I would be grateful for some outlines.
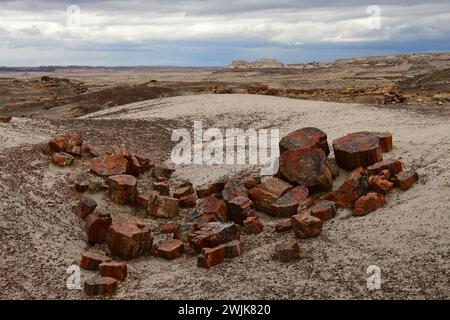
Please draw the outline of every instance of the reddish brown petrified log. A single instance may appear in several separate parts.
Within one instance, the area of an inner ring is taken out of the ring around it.
[[[84,291],[87,296],[104,296],[113,295],[116,293],[118,286],[118,280],[110,277],[93,276],[95,277],[90,278],[85,281],[84,287]]]
[[[333,147],[337,164],[344,169],[351,170],[355,169],[361,166],[366,167],[382,160],[380,141],[378,137],[369,132],[356,132],[358,133],[353,133],[340,138],[333,141]]]
[[[295,149],[286,151],[280,156],[279,174],[289,182],[306,186],[312,191],[329,191],[332,187],[333,179],[329,168],[326,164],[326,159],[325,155],[321,149]]]
[[[128,260],[142,255],[148,252],[152,247],[153,240],[150,229],[146,228],[141,220],[137,218],[124,215],[121,215],[114,218],[108,234],[108,245],[112,255]]]
[[[377,136],[379,138],[381,150],[383,152],[388,152],[392,150],[393,148],[393,138],[392,133],[388,132],[373,132],[373,134]]]
[[[326,156],[330,153],[329,148],[327,141],[327,135],[321,130],[317,128],[311,127],[305,127],[292,132],[286,136],[281,139],[279,144],[280,148],[280,153],[283,153],[284,151],[296,149],[303,149],[318,148],[322,149]]]

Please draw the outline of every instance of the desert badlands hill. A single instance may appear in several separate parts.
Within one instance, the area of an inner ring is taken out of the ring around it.
[[[375,212],[361,217],[352,216],[349,210],[339,210],[336,217],[325,224],[322,233],[314,238],[301,240],[301,259],[295,262],[283,264],[270,258],[276,243],[294,237],[292,233],[276,233],[274,227],[277,219],[260,214],[265,230],[259,235],[242,234],[243,255],[209,269],[197,268],[195,256],[187,254],[173,261],[147,256],[128,261],[129,278],[120,285],[116,298],[161,299],[198,298],[202,299],[269,298],[309,299],[314,298],[449,298],[450,188],[450,117],[446,114],[419,112],[413,109],[299,100],[269,96],[231,94],[186,96],[144,101],[112,108],[71,120],[55,120],[16,118],[0,127],[0,298],[84,298],[82,290],[67,290],[67,267],[78,263],[81,255],[88,247],[80,220],[71,210],[80,197],[71,187],[75,174],[88,169],[81,161],[68,168],[54,167],[43,147],[50,138],[68,132],[81,132],[85,140],[109,152],[124,144],[131,150],[149,154],[158,161],[167,160],[174,144],[170,140],[172,130],[179,128],[191,129],[194,120],[202,120],[205,128],[278,128],[283,135],[301,127],[312,126],[327,132],[329,142],[348,133],[365,130],[393,132],[395,148],[383,158],[400,158],[407,168],[419,172],[419,182],[408,191],[395,190],[387,195],[388,204]],[[176,168],[175,179],[187,179],[197,185],[227,176],[241,176],[253,168],[197,165],[184,165]],[[147,225],[156,230],[167,222],[162,219],[156,220],[129,206],[113,207],[102,192],[91,195],[98,201],[100,210],[114,215],[124,212],[140,216]],[[381,290],[368,291],[366,268],[371,265],[380,266],[382,283]],[[333,183],[336,189],[349,173],[341,171],[340,177]],[[82,280],[94,273],[82,270]],[[155,242],[160,241],[165,236],[155,233]]]

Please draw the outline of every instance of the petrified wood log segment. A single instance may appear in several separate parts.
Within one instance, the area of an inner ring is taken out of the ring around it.
[[[393,148],[393,138],[392,133],[388,132],[373,132],[374,136],[375,135],[379,138],[380,142],[381,151],[384,152],[388,152],[392,150]]]
[[[85,281],[84,287],[84,291],[87,296],[104,296],[113,295],[116,293],[118,286],[118,280],[110,277],[93,276],[95,277],[90,278]]]
[[[116,279],[120,281],[123,281],[127,276],[127,264],[124,262],[120,262],[113,261],[109,262],[105,262],[100,264],[99,267],[100,275],[103,277],[108,277]]]
[[[153,240],[150,229],[146,228],[141,220],[136,218],[124,215],[121,215],[114,218],[107,238],[109,247],[112,255],[128,260],[142,255],[148,252],[152,248]]]
[[[324,152],[320,149],[295,149],[286,151],[282,154],[280,158],[279,172],[288,182],[306,186],[312,191],[326,191],[332,188],[333,179],[329,168],[326,164],[326,158]]]
[[[358,133],[353,133],[340,138],[333,141],[333,147],[337,164],[344,169],[351,170],[355,169],[361,166],[366,167],[382,160],[380,142],[379,138],[372,133],[368,132],[356,132]]]
[[[128,204],[136,202],[137,192],[137,180],[134,176],[130,175],[116,175],[108,178],[107,183],[109,187],[109,195],[112,200],[117,203],[122,204]]]
[[[299,149],[303,149],[318,148],[322,149],[326,156],[328,156],[330,152],[327,140],[327,135],[321,130],[317,128],[311,127],[306,127],[297,130],[289,134],[281,139],[279,144],[280,148],[280,154],[288,150]]]
[[[109,155],[107,156],[99,157],[92,160],[91,165],[91,171],[100,176],[107,176],[118,175],[126,173],[127,169],[127,160],[123,156],[119,155]]]

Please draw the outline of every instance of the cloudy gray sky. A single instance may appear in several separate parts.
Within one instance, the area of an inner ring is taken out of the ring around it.
[[[385,1],[347,0],[343,1],[317,0],[296,1],[292,0],[184,0],[78,1],[58,1],[38,0],[0,1],[0,65],[7,66],[68,65],[201,65],[216,66],[225,65],[234,59],[276,58],[286,62],[310,61],[315,60],[324,61],[345,57],[415,52],[450,51],[450,0],[415,1],[399,0]]]

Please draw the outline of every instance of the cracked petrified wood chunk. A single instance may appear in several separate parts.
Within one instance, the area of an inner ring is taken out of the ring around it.
[[[209,268],[221,263],[224,259],[225,255],[225,249],[222,247],[216,247],[212,248],[204,248],[201,250],[201,254],[197,257],[197,263],[198,267],[207,268]]]
[[[348,170],[352,170],[361,166],[366,167],[382,160],[382,156],[379,138],[372,133],[368,132],[356,132],[337,139],[333,141],[333,146],[336,162],[340,167]]]
[[[351,172],[350,176],[348,177],[338,189],[323,196],[323,199],[335,202],[339,207],[346,208],[352,208],[354,203],[358,198],[367,193],[368,189],[368,181],[367,174],[364,168],[361,167]]]
[[[368,190],[371,191],[385,195],[391,191],[393,189],[394,185],[390,180],[389,182],[390,177],[390,173],[389,170],[382,170],[378,175],[374,175],[370,176],[368,181],[369,183]]]
[[[193,208],[196,206],[197,200],[196,196],[193,194],[185,196],[184,196],[179,199],[179,204],[180,208]]]
[[[154,164],[150,156],[138,153],[132,153],[132,154],[138,161],[140,165],[140,173],[142,174],[150,170],[154,165]]]
[[[126,173],[134,176],[137,177],[141,174],[141,167],[140,163],[136,157],[130,153],[125,155],[124,156],[124,157],[127,161]]]
[[[209,196],[213,194],[213,186],[210,184],[204,184],[206,185],[197,186],[195,189],[196,194],[199,199],[201,199]]]
[[[150,215],[159,218],[172,218],[178,215],[179,211],[179,199],[152,193],[150,193],[147,210]]]
[[[126,171],[128,175],[129,174],[136,176],[136,177],[150,170],[153,164],[149,156],[143,155],[142,154],[126,152],[126,153],[122,154],[123,156],[127,161],[127,167]]]
[[[91,213],[94,212],[94,211],[97,206],[97,202],[93,199],[89,197],[83,197],[73,209],[74,213],[81,218],[84,219]]]
[[[384,196],[375,192],[370,192],[366,194],[368,195],[362,196],[358,199],[356,201],[354,205],[353,212],[354,215],[359,216],[365,215],[374,211],[386,205],[386,200]]]
[[[331,173],[333,180],[337,178],[339,175],[340,174],[338,165],[336,163],[334,160],[326,159],[326,164],[328,167]]]
[[[188,242],[188,238],[190,234],[194,232],[196,229],[196,225],[193,223],[189,223],[191,222],[187,223],[180,223],[177,227],[174,234],[174,239],[179,239],[184,242]]]
[[[289,218],[285,218],[287,219],[282,219],[277,222],[275,226],[275,231],[279,233],[284,232],[290,231],[292,229],[291,224],[291,219]]]
[[[321,191],[329,191],[332,187],[333,181],[331,173],[329,168],[326,164],[326,159],[325,155],[321,149],[295,149],[289,150],[281,154],[279,169],[279,174],[288,181],[292,183],[302,185],[308,187],[312,192]]]
[[[83,139],[80,133],[70,133],[65,135],[66,140],[65,144],[64,151],[70,154],[80,156],[82,155],[82,149]]]
[[[94,276],[86,280],[84,284],[84,293],[88,296],[108,296],[113,295],[116,293],[118,286],[118,280],[113,278],[109,277]]]
[[[393,148],[393,138],[392,133],[388,132],[373,132],[374,136],[375,135],[379,138],[380,142],[381,151],[384,152],[388,152],[392,150]]]
[[[262,179],[251,176],[246,176],[242,181],[243,186],[247,189],[250,189],[255,187],[262,182],[261,181],[261,180]]]
[[[238,196],[229,201],[227,206],[228,206],[229,215],[231,220],[238,224],[242,225],[244,221],[250,214],[251,210],[250,210],[253,206],[253,201],[251,200],[246,196]]]
[[[219,221],[226,222],[228,219],[228,211],[227,206],[224,200],[218,199],[212,194],[203,200],[200,206],[199,211],[202,216],[210,216],[212,221]]]
[[[235,240],[228,242],[218,246],[224,248],[224,257],[227,258],[233,258],[241,255],[242,251],[241,247],[240,242],[239,240]]]
[[[263,230],[263,225],[257,216],[248,216],[243,222],[245,229],[246,232],[252,234],[258,234],[262,232]]]
[[[137,204],[138,204],[146,208],[148,207],[149,195],[150,194],[146,194],[140,193],[138,190],[138,194],[136,200]]]
[[[285,192],[294,187],[289,183],[284,181],[276,177],[270,177],[266,179],[265,178],[264,182],[249,190],[248,191],[249,196],[254,203],[255,208],[260,211],[264,212],[268,214],[272,214],[272,204],[285,193]]]
[[[159,194],[165,196],[169,196],[170,194],[170,187],[169,180],[164,180],[166,181],[156,182],[156,180],[153,184],[153,189],[159,192]]]
[[[239,191],[234,181],[230,180],[225,183],[223,188],[221,192],[222,196],[223,199],[227,202],[231,201],[232,199],[242,195],[242,192]]]
[[[321,130],[317,128],[311,127],[305,127],[292,132],[286,136],[281,139],[279,144],[280,148],[280,154],[288,150],[299,149],[305,149],[318,148],[322,149],[325,155],[328,156],[330,152],[329,147],[327,141],[327,135]]]
[[[418,176],[417,172],[411,171],[401,171],[393,177],[394,185],[399,188],[403,190],[407,190],[414,184],[418,181]]]
[[[182,241],[178,239],[171,239],[159,245],[157,245],[157,246],[155,254],[156,256],[161,257],[168,260],[172,260],[182,256],[182,255],[184,251],[184,245]]]
[[[402,165],[402,164],[399,160],[395,159],[387,159],[382,161],[381,161],[367,167],[367,171],[369,176],[378,174],[384,170],[389,170],[391,176],[395,175],[403,170]]]
[[[173,194],[173,197],[179,199],[186,196],[192,195],[195,192],[191,183],[186,183],[176,188]]]
[[[334,202],[330,201],[323,201],[320,203],[316,204],[313,206],[305,210],[300,211],[299,213],[310,215],[314,217],[318,218],[322,221],[327,221],[333,218],[336,214],[336,208]]]
[[[114,218],[108,234],[107,241],[112,255],[119,257],[125,260],[127,260],[138,257],[148,252],[152,247],[153,240],[150,229],[146,228],[141,220],[136,218],[125,215],[121,215]]]
[[[300,245],[297,241],[293,241],[289,240],[287,241],[283,241],[279,243],[276,244],[275,249],[274,258],[279,261],[282,262],[291,262],[299,259],[301,250],[300,249]]]
[[[101,243],[105,241],[112,221],[111,215],[108,213],[92,213],[88,215],[85,221],[85,230],[87,237],[89,243],[93,244],[97,243]]]
[[[166,259],[171,260],[179,257],[183,254],[184,250],[184,245],[182,241],[178,239],[171,239],[158,246],[158,255]]]
[[[238,225],[233,223],[210,222],[205,226],[189,235],[188,238],[190,246],[197,251],[199,251],[203,248],[211,248],[231,241],[240,239],[240,229]]]
[[[111,261],[111,258],[104,255],[100,253],[92,251],[88,251],[84,253],[83,254],[80,263],[80,268],[87,270],[92,270],[94,271],[99,269],[99,265],[104,262],[108,262]]]
[[[294,231],[295,235],[299,238],[303,238],[314,237],[321,233],[324,222],[318,218],[307,214],[298,214],[291,217],[291,226]]]
[[[100,176],[109,176],[125,174],[127,170],[127,160],[121,155],[113,154],[115,155],[111,155],[103,156],[96,158],[91,161],[91,171]]]
[[[68,166],[72,165],[74,158],[73,156],[67,153],[63,152],[57,152],[52,155],[52,163],[58,166]]]
[[[136,202],[137,194],[137,180],[134,176],[130,175],[116,175],[108,177],[107,183],[109,187],[109,196],[111,199],[113,201],[120,204],[131,204]]]
[[[74,179],[74,183],[76,191],[82,193],[88,190],[90,186],[91,182],[88,176],[84,174],[80,174]]]
[[[57,137],[52,139],[48,142],[49,149],[54,152],[64,152],[73,155],[81,156],[82,152],[82,146],[83,140],[81,135],[77,133],[69,133],[61,137]]]
[[[309,195],[309,189],[303,186],[297,186],[287,191],[279,198],[272,204],[272,210],[270,215],[278,217],[289,217],[296,213],[298,209],[300,203],[301,203],[307,199]]]
[[[105,262],[100,264],[99,267],[99,271],[101,276],[104,277],[109,277],[122,281],[127,277],[127,264],[124,262],[120,262],[112,261],[110,262]]]

